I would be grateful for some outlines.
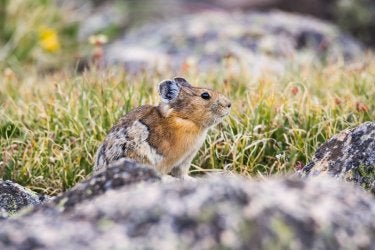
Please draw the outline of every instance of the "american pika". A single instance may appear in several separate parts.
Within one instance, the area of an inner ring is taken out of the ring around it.
[[[209,89],[192,86],[188,81],[181,77],[177,77],[172,80],[165,80],[159,83],[158,89],[161,100],[158,106],[144,105],[134,109],[121,118],[117,124],[111,128],[104,141],[97,151],[94,169],[94,173],[101,172],[111,163],[122,158],[127,158],[154,168],[162,174],[170,174],[175,177],[184,178],[188,177],[188,173],[191,162],[199,149],[204,142],[208,129],[223,120],[223,118],[229,114],[231,106],[230,100],[223,95],[213,90]]]

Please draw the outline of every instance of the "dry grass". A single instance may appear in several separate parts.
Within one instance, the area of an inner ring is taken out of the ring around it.
[[[288,70],[280,76],[275,76],[265,73],[259,76],[252,75],[244,68],[235,73],[223,67],[213,74],[201,73],[196,69],[190,69],[183,74],[195,85],[210,86],[227,94],[233,101],[233,110],[231,116],[210,132],[205,144],[196,157],[191,170],[192,174],[221,170],[233,171],[245,175],[266,175],[291,171],[307,162],[319,145],[337,132],[375,118],[375,65],[373,57],[369,56],[361,62],[346,66],[334,64],[323,67],[309,65]],[[0,75],[1,86],[0,93],[0,177],[13,180],[36,191],[54,195],[71,187],[91,173],[94,155],[98,146],[111,126],[123,115],[132,108],[139,105],[149,103],[157,104],[158,100],[155,86],[161,79],[173,77],[167,72],[149,72],[136,75],[128,75],[122,70],[113,68],[105,70],[92,70],[81,75],[63,72],[42,76],[31,71],[19,75],[7,70]]]

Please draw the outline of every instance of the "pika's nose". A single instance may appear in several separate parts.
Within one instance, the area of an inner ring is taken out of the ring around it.
[[[231,103],[227,98],[223,98],[225,99],[220,100],[220,105],[224,107],[229,108],[231,107]]]

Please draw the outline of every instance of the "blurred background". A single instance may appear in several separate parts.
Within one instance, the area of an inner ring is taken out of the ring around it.
[[[81,71],[93,63],[104,65],[121,64],[131,71],[137,71],[150,67],[169,67],[177,72],[193,63],[204,69],[212,68],[222,63],[224,58],[233,58],[248,64],[253,68],[273,65],[273,69],[278,70],[282,68],[284,58],[299,60],[316,59],[321,62],[333,59],[349,60],[362,55],[363,51],[375,47],[375,0],[234,0],[230,1],[220,0],[101,0],[0,0],[0,67],[20,71],[21,66],[32,65],[42,72],[48,72],[67,67]]]

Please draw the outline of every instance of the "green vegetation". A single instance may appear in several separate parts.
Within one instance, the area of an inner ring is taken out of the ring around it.
[[[359,167],[355,168],[352,169],[345,174],[345,180],[351,182],[360,183],[361,187],[367,190],[375,192],[375,188],[373,182],[375,178],[375,166],[368,166],[360,165]]]
[[[215,73],[198,73],[197,69],[190,69],[183,75],[195,85],[209,86],[228,95],[233,101],[233,109],[230,117],[210,132],[205,144],[195,158],[192,173],[197,174],[225,169],[245,175],[266,175],[292,171],[308,161],[318,146],[339,131],[355,126],[362,122],[375,119],[375,104],[372,99],[375,94],[374,76],[375,68],[374,61],[369,57],[360,63],[347,66],[336,64],[328,65],[324,67],[306,66],[287,70],[281,77],[266,73],[256,77],[243,68],[235,74],[224,67]],[[27,70],[28,74],[17,74],[7,68],[1,75],[0,108],[0,177],[13,180],[36,191],[51,194],[56,194],[71,187],[91,173],[95,152],[106,133],[119,117],[138,105],[149,103],[157,104],[158,100],[156,85],[160,80],[171,77],[170,72],[149,72],[136,75],[128,75],[121,69],[113,68],[105,70],[93,69],[81,75],[67,72],[43,75]]]

